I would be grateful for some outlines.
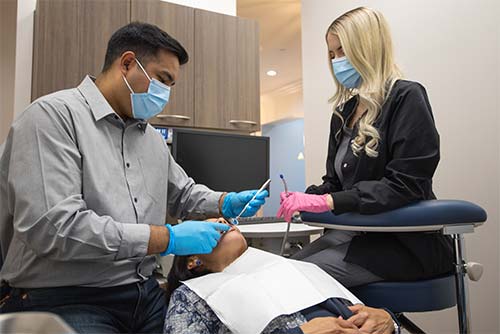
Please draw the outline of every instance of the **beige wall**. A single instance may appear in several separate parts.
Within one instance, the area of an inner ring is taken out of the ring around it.
[[[2,78],[0,85],[0,143],[2,143],[6,136],[11,123],[30,103],[31,97],[32,57],[33,33],[33,15],[36,4],[36,0],[25,0],[21,1],[13,0],[0,0],[0,62],[0,74]]]
[[[278,90],[260,96],[261,116],[261,123],[265,124],[280,120],[286,119],[303,118],[303,106],[302,87],[301,83],[296,82],[288,85]]]
[[[497,23],[497,40],[496,44],[497,48],[497,55],[500,55],[500,24]],[[497,80],[496,87],[500,87],[500,66],[498,66],[497,69]],[[498,93],[496,96],[497,110],[499,110],[500,108],[500,96]],[[497,289],[497,294],[500,301],[500,288]],[[500,287],[500,273],[498,279],[497,287]],[[498,263],[499,269],[500,267],[500,253],[499,251]],[[498,129],[500,129],[500,117],[498,117]],[[498,327],[500,330],[500,317],[498,317]],[[499,234],[497,240],[500,240],[500,227],[498,230]],[[500,208],[500,198],[497,204]],[[499,190],[500,193],[500,182],[498,182]],[[500,151],[499,152],[499,158],[500,156]],[[500,145],[499,144],[499,148],[500,150]]]
[[[340,0],[334,1],[302,0],[303,84],[304,88],[306,177],[307,184],[318,183],[323,175],[331,110],[326,100],[334,93],[334,86],[328,67],[324,37],[325,31],[332,20],[344,12],[361,5],[371,6],[382,11],[391,25],[398,60],[408,79],[422,82],[428,91],[441,138],[442,158],[435,177],[435,191],[439,198],[454,198],[474,201],[486,209],[489,216],[488,222],[474,234],[466,237],[468,259],[484,263],[486,272],[480,282],[470,284],[473,334],[499,333],[499,211],[499,132],[500,128],[498,95],[500,90],[499,78],[498,19],[500,12],[500,2],[492,0],[394,1],[386,0],[370,1]],[[457,333],[457,325],[455,309],[411,316],[431,333]]]
[[[13,117],[14,111],[15,59],[16,24],[17,0],[5,0],[0,2],[0,78],[3,78],[0,81],[0,144],[5,140]]]

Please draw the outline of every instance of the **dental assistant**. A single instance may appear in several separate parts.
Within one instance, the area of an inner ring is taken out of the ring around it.
[[[2,281],[1,312],[46,311],[58,314],[79,333],[157,333],[162,331],[166,310],[163,292],[152,275],[156,265],[154,254],[183,254],[210,253],[228,226],[220,223],[199,221],[214,216],[235,217],[253,196],[255,191],[228,194],[214,191],[193,181],[173,159],[163,138],[146,120],[162,111],[179,76],[180,66],[188,61],[188,53],[177,41],[156,26],[132,22],[116,31],[109,41],[102,73],[95,79],[88,75],[77,88],[60,91],[40,98],[31,104],[13,124],[6,141],[1,149],[0,166],[0,242],[3,265],[0,275]],[[264,202],[266,190],[251,202],[244,215],[253,215]],[[173,217],[192,220],[173,226],[164,226],[167,212]]]
[[[368,8],[361,7],[343,14],[330,25],[326,34],[329,64],[337,90],[330,101],[333,105],[325,175],[322,184],[309,186],[305,193],[281,194],[282,203],[278,215],[283,216],[289,221],[294,211],[322,212],[331,210],[337,215],[348,212],[355,212],[368,215],[395,209],[416,201],[435,199],[432,187],[432,179],[440,158],[439,139],[426,90],[421,84],[403,79],[400,71],[394,62],[391,38],[387,22],[381,13]],[[383,280],[421,280],[441,275],[452,271],[452,250],[450,238],[436,233],[360,233],[330,230],[322,237],[295,254],[293,258],[315,263],[347,287]]]

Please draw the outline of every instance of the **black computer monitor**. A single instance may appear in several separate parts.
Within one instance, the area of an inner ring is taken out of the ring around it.
[[[258,189],[269,177],[269,137],[231,134],[184,129],[174,129],[172,140],[172,154],[177,162],[196,183],[203,184],[214,190],[230,192],[251,189]]]

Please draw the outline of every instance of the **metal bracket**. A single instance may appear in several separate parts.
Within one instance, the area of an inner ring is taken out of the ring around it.
[[[465,225],[448,225],[443,227],[442,233],[445,235],[462,234],[469,233],[473,233],[475,228],[474,224],[469,224]]]

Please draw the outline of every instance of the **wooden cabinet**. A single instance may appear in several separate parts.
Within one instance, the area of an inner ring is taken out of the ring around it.
[[[80,0],[78,26],[80,46],[78,60],[80,67],[81,80],[87,73],[96,76],[102,71],[108,42],[114,32],[130,22],[130,0],[115,0],[111,1],[93,0]]]
[[[62,89],[74,87],[79,83],[82,78],[79,68],[79,64],[80,58],[78,42],[79,37],[77,24],[74,23],[78,21],[78,1],[61,1],[39,0],[36,8],[34,24],[33,63],[32,92],[32,100],[52,92]]]
[[[62,89],[76,87],[86,74],[98,75],[102,69],[108,40],[118,28],[132,21],[147,22],[158,26],[180,42],[186,49],[190,57],[189,62],[181,67],[180,76],[171,92],[170,101],[163,112],[149,122],[158,125],[192,127],[245,132],[260,131],[259,52],[258,27],[255,21],[177,5],[158,0],[38,0],[35,15],[35,22],[32,99]]]
[[[196,10],[195,17],[195,47],[196,51],[195,78],[195,100],[196,126],[207,128],[225,128],[230,117],[231,111],[236,109],[237,77],[236,45],[237,39],[237,18],[215,13]]]
[[[260,130],[259,59],[258,30],[257,23],[249,20],[200,10],[195,10],[195,127],[225,129],[251,132]]]
[[[130,21],[130,0],[101,1],[97,0],[38,0],[35,14],[34,31],[33,69],[32,86],[32,100],[61,89],[77,87],[86,74],[98,75],[102,69],[107,43],[113,32]]]
[[[194,8],[177,5],[158,0],[132,0],[131,11],[131,20],[150,23],[158,26],[181,43],[188,53],[190,57],[190,61],[186,64],[181,66],[180,75],[176,83],[172,88],[169,102],[163,111],[153,119],[149,120],[154,124],[173,126],[193,126],[195,117],[194,110],[194,17]]]
[[[238,86],[236,97],[238,102],[237,107],[231,114],[231,118],[229,126],[232,128],[245,128],[254,131],[260,130],[260,66],[259,61],[260,57],[259,46],[259,31],[257,21],[242,18],[238,18],[237,37],[237,60]]]

